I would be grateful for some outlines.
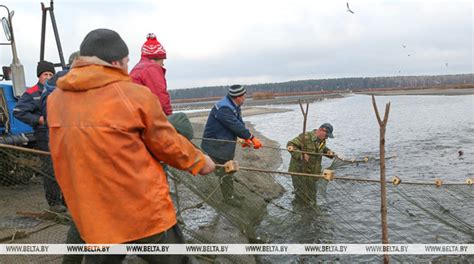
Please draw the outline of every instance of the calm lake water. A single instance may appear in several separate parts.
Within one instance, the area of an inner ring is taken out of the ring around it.
[[[397,175],[404,181],[434,182],[437,177],[445,182],[463,182],[468,178],[474,178],[474,95],[458,96],[380,96],[376,98],[382,119],[386,103],[390,102],[391,106],[386,135],[386,155],[397,157],[386,161],[387,180]],[[318,207],[308,208],[294,207],[291,180],[283,176],[274,176],[288,191],[275,202],[298,213],[289,212],[270,205],[270,213],[259,228],[262,237],[271,237],[271,243],[381,243],[380,210],[380,184],[335,181],[319,185]],[[389,243],[474,243],[473,233],[474,205],[474,187],[465,185],[436,187],[432,185],[408,185],[403,182],[401,186],[388,186]],[[335,138],[329,140],[327,146],[345,158],[377,157],[379,153],[379,128],[372,105],[370,96],[356,95],[313,103],[309,105],[308,130],[327,122],[333,124]],[[258,131],[285,147],[286,143],[302,132],[303,120],[299,105],[272,106],[272,107],[289,109],[289,112],[248,117],[244,119],[253,123]],[[260,258],[261,262],[284,262],[308,263],[328,260],[345,262],[380,261],[380,256],[322,256],[267,256]],[[366,179],[379,179],[379,162],[372,161],[358,166],[351,164],[336,168],[336,176]],[[429,255],[409,256],[392,256],[392,261],[431,261],[438,257]],[[289,154],[284,150],[281,170],[288,170]],[[465,255],[454,260],[469,260]],[[325,159],[326,168],[332,161]],[[459,157],[458,151],[465,153]]]

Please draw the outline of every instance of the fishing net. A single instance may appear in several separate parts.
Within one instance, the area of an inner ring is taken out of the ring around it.
[[[197,206],[200,215],[207,215],[206,211],[215,214],[216,219],[221,217],[233,225],[252,242],[265,243],[319,243],[326,244],[349,243],[361,243],[368,244],[381,243],[380,182],[376,179],[367,179],[341,176],[329,181],[322,179],[316,180],[317,192],[317,204],[300,204],[293,199],[291,179],[285,171],[277,172],[271,170],[277,165],[255,161],[256,157],[275,156],[273,152],[286,152],[285,148],[269,147],[262,150],[238,149],[236,159],[240,161],[240,170],[235,174],[234,183],[237,187],[236,191],[245,198],[242,202],[242,209],[226,205],[220,192],[217,177],[213,176],[199,177],[190,177],[179,171],[172,172],[182,185],[193,190],[207,206]],[[474,197],[473,186],[463,182],[456,184],[447,184],[437,187],[434,182],[417,183],[403,182],[398,185],[392,184],[390,179],[387,184],[389,231],[389,243],[407,244],[434,243],[472,243],[474,232],[470,219],[474,216],[474,206],[470,202]],[[264,263],[285,262],[342,261],[382,261],[382,256],[325,256],[258,256],[257,260]],[[356,159],[335,157],[327,168],[337,171],[342,168],[363,166],[368,170],[373,170],[379,166],[380,159],[372,155]],[[283,186],[284,192],[280,195],[268,197],[262,187],[251,182],[258,178]],[[196,234],[203,236],[216,243],[243,243],[237,239],[225,236],[215,236],[219,231],[199,234],[199,229]],[[394,261],[425,261],[449,259],[450,257],[437,258],[432,256],[390,256]],[[454,256],[454,261],[467,261],[467,256]],[[183,212],[182,218],[192,220],[194,212],[187,214]],[[396,155],[389,155],[385,159],[396,162]],[[201,141],[210,139],[196,138],[195,145],[200,145]],[[209,226],[215,226],[216,222],[211,221]]]
[[[374,179],[362,179],[337,174],[343,168],[365,166],[367,170],[375,170],[379,165],[379,160],[374,157],[351,159],[336,157],[327,168],[336,171],[336,178],[331,180],[317,179],[317,203],[304,204],[295,202],[290,175],[280,168],[283,154],[287,155],[286,149],[282,149],[274,142],[264,139],[264,149],[237,148],[235,160],[239,162],[240,169],[233,176],[235,194],[242,197],[239,206],[226,204],[220,186],[220,178],[213,173],[205,176],[195,176],[169,167],[168,174],[171,194],[176,206],[179,221],[188,243],[306,243],[313,244],[362,243],[381,243],[380,182]],[[433,183],[413,184],[403,180],[399,185],[387,183],[389,241],[393,243],[473,243],[474,195],[472,184],[462,183],[437,186]],[[44,193],[42,181],[47,177],[54,177],[49,156],[43,153],[1,145],[0,150],[0,243],[64,243],[69,225],[68,215],[49,212]],[[363,261],[367,262],[382,261],[382,256],[372,255],[351,256],[339,255],[301,256],[275,255],[261,256],[241,255],[229,256],[225,255],[215,256],[208,255],[198,258],[200,262],[253,263],[322,262],[326,261],[345,262]],[[8,256],[0,256],[0,263],[60,262],[62,256],[41,255],[31,256]],[[446,256],[442,258],[428,255],[391,255],[392,260],[404,262],[446,260]],[[456,262],[469,261],[466,256],[452,256]],[[202,138],[196,138],[192,141],[197,147],[201,144]],[[202,131],[202,125],[194,123],[195,131]],[[136,258],[130,257],[128,262],[134,262]]]
[[[0,145],[0,243],[47,243],[56,244],[65,242],[69,219],[67,215],[57,213],[50,211],[46,199],[43,184],[43,180],[52,180],[54,176],[50,156],[46,153],[29,149],[5,145]],[[0,258],[0,263],[44,263],[53,261],[59,263],[63,256],[41,255],[27,256],[1,255]]]

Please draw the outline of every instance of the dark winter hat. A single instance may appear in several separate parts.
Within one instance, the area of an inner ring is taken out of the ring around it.
[[[110,63],[114,61],[118,61],[122,59],[128,55],[129,51],[127,46],[118,33],[112,30],[106,29],[97,29],[88,33],[82,42],[80,46],[80,56],[95,56],[105,61]]]
[[[143,45],[141,51],[141,56],[150,59],[166,59],[166,51],[163,46],[157,39],[154,33],[149,33],[147,36],[147,40]]]
[[[50,72],[54,74],[56,73],[55,70],[54,64],[50,62],[46,61],[39,61],[37,65],[37,77],[39,77],[42,73],[46,72]]]
[[[232,97],[237,97],[245,94],[246,92],[246,90],[244,86],[237,84],[229,87],[228,94]]]
[[[328,137],[330,138],[334,138],[333,133],[333,127],[332,125],[328,123],[325,123],[321,125],[320,128],[322,128],[326,129]]]

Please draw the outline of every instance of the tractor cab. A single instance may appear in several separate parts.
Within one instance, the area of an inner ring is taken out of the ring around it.
[[[1,21],[6,42],[1,42],[0,46],[11,46],[12,61],[9,66],[2,66],[2,71],[0,74],[0,144],[4,144],[25,146],[34,141],[33,128],[28,125],[15,118],[13,114],[13,110],[21,95],[26,91],[27,87],[25,83],[25,77],[24,68],[19,59],[17,53],[15,37],[12,24],[14,15],[14,11],[10,11],[5,5],[0,5],[0,16],[3,14]],[[54,14],[54,2],[51,0],[50,7],[46,7],[42,2],[41,7],[43,15],[42,19],[40,57],[39,61],[44,60],[45,43],[46,23],[47,13],[49,12],[58,50],[60,61],[59,63],[54,63],[55,67],[60,67],[65,68],[65,63],[55,19]],[[0,63],[4,63],[2,60]]]

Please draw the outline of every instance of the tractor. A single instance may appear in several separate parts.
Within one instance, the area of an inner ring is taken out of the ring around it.
[[[24,69],[18,57],[12,22],[14,11],[10,11],[6,6],[0,4],[0,12],[6,11],[6,15],[1,20],[5,36],[7,42],[0,43],[3,46],[10,46],[12,54],[12,63],[8,66],[2,66],[2,72],[0,75],[0,185],[26,184],[35,174],[41,166],[39,157],[28,151],[28,148],[35,140],[33,133],[33,128],[17,119],[13,116],[13,110],[20,97],[26,90]],[[42,15],[41,41],[40,54],[40,60],[44,60],[46,24],[47,13],[49,12],[59,54],[60,63],[54,63],[55,67],[59,67],[66,68],[54,15],[54,2],[51,0],[50,7],[47,7],[41,2]]]

